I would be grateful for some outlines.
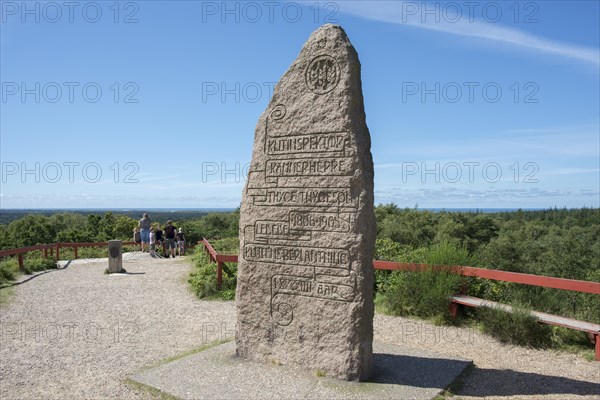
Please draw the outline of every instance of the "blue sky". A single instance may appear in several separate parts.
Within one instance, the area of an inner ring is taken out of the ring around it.
[[[2,167],[1,208],[51,208],[238,207],[251,154],[255,124],[267,105],[272,88],[297,55],[312,31],[328,21],[342,25],[356,48],[362,64],[363,92],[375,166],[375,203],[394,202],[401,206],[464,208],[530,208],[599,206],[600,164],[600,9],[598,1],[539,1],[411,2],[391,1],[297,2],[103,1],[74,3],[2,1],[1,46],[0,152]]]

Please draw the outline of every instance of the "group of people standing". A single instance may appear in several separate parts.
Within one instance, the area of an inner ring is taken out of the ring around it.
[[[162,228],[157,224],[153,225],[148,213],[144,213],[142,218],[138,221],[138,227],[134,229],[134,241],[141,244],[141,252],[145,251],[145,245],[152,256],[162,253],[163,257],[170,257],[175,258],[177,254],[182,257],[185,253],[185,236],[181,228],[177,229],[171,220],[167,221],[166,225]]]

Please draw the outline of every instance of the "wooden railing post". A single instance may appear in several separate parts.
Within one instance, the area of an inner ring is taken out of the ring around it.
[[[18,256],[18,263],[20,272],[25,272],[23,256],[23,253],[19,253]]]
[[[449,309],[450,307],[450,314],[452,319],[456,318],[458,314],[459,305],[453,302],[450,302]]]
[[[59,261],[60,257],[60,247],[61,247],[60,243],[57,243],[56,246],[56,261]]]
[[[223,262],[219,261],[217,263],[217,284],[220,289],[222,285],[222,276]]]
[[[204,249],[207,253],[211,262],[215,262],[217,265],[217,284],[218,288],[222,288],[222,277],[224,262],[220,259],[220,255],[218,253],[210,244],[204,237],[201,242],[203,243]]]
[[[47,247],[44,247],[43,252],[43,257],[46,258],[48,257],[48,251]]]

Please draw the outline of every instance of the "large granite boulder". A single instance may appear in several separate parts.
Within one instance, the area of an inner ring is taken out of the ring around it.
[[[373,333],[373,261],[376,231],[373,204],[373,164],[370,149],[370,137],[365,118],[358,56],[343,29],[333,25],[324,25],[312,34],[293,63],[277,84],[271,102],[260,118],[256,127],[251,167],[243,196],[240,218],[240,250],[236,299],[237,309],[236,342],[238,357],[286,365],[300,365],[330,376],[348,380],[365,380],[373,371],[372,343]]]

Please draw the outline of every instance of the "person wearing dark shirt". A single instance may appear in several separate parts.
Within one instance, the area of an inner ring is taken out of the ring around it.
[[[170,219],[164,229],[166,253],[167,258],[170,256],[175,259],[176,253],[175,241],[177,232],[177,228],[172,225],[172,221]]]

